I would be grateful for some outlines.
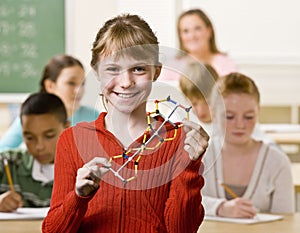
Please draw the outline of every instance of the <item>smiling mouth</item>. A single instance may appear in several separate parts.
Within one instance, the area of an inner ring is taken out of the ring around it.
[[[119,93],[115,92],[116,95],[122,98],[131,98],[135,96],[137,94],[133,93]]]

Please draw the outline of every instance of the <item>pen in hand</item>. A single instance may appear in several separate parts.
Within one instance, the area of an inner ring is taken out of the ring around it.
[[[238,195],[231,189],[225,184],[223,183],[221,183],[221,185],[229,195],[233,198],[238,198]]]
[[[10,185],[10,189],[13,193],[15,191],[14,188],[14,187],[10,171],[8,163],[7,158],[3,158],[4,166],[6,174],[8,181],[9,187]]]
[[[226,210],[227,214],[224,215],[225,216],[231,217],[248,218],[254,218],[258,221],[257,210],[250,201],[242,198],[240,199],[236,199],[239,200],[235,202],[236,207],[241,205],[245,206],[243,208],[248,210],[247,213],[249,214],[245,215],[237,215],[235,216],[227,215],[229,210],[227,205]],[[219,183],[224,189],[226,193],[230,195],[233,199],[239,198],[239,197],[229,186],[224,183],[219,181]],[[225,205],[222,210],[223,214],[224,214],[225,208],[224,210]],[[232,201],[228,201],[228,203],[233,201],[235,200],[230,200]],[[232,208],[230,211],[232,215]],[[239,203],[238,205],[236,204]],[[240,208],[242,207],[237,207]]]

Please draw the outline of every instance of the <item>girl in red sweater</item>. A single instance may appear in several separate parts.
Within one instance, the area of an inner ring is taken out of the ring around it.
[[[201,201],[200,191],[204,183],[201,173],[201,158],[208,145],[208,136],[201,126],[187,120],[182,123],[173,123],[165,120],[159,114],[154,117],[147,116],[146,109],[147,99],[151,91],[153,81],[157,79],[160,73],[162,65],[159,61],[159,48],[157,38],[147,23],[137,15],[125,15],[118,16],[106,22],[99,31],[93,44],[91,65],[100,82],[101,90],[108,112],[102,112],[96,121],[88,123],[81,123],[63,132],[58,143],[55,161],[55,174],[53,191],[50,210],[43,223],[43,232],[90,232],[118,233],[123,232],[147,232],[151,233],[178,232],[196,232],[203,219],[204,213]]]

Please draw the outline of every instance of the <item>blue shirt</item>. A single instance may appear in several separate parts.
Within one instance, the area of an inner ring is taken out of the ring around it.
[[[3,136],[0,141],[0,152],[4,151],[9,149],[16,148],[23,142],[22,131],[22,127],[20,119],[20,117],[17,117],[14,121],[10,127]],[[80,106],[80,107],[69,119],[70,123],[71,121],[71,126],[73,126],[80,122],[85,121],[89,122],[93,121],[98,117],[99,113],[99,111],[93,108],[86,106]]]

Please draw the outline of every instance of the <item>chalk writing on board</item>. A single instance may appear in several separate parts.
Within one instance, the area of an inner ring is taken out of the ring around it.
[[[63,53],[65,48],[64,39],[64,0],[53,0],[49,1],[41,0],[1,0],[0,3],[0,86],[0,92],[31,92],[37,90],[38,86],[38,82],[42,73],[42,69],[45,64],[52,56]]]

